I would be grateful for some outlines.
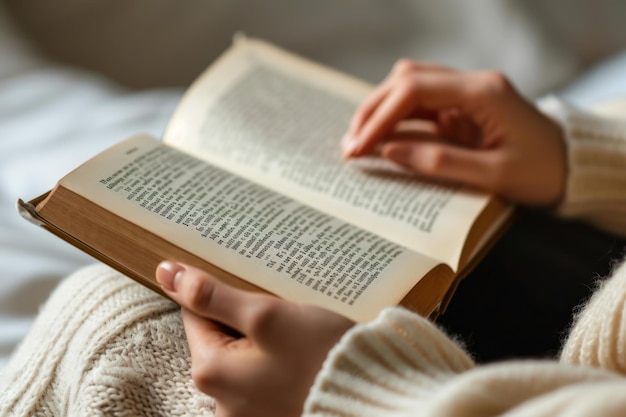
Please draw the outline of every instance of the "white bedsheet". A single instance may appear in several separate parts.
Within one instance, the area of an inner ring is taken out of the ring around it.
[[[159,136],[179,97],[179,92],[126,93],[92,77],[67,69],[50,67],[26,74],[9,82],[0,83],[0,274],[0,367],[25,333],[39,306],[60,278],[79,267],[93,261],[65,243],[19,218],[15,209],[15,202],[18,198],[31,199],[52,187],[57,179],[97,151],[134,133],[145,132]]]
[[[9,22],[4,21],[0,4],[0,368],[6,363],[11,352],[26,333],[40,306],[60,279],[77,268],[94,261],[77,250],[19,217],[15,208],[15,200],[33,198],[51,188],[57,179],[99,150],[132,134],[144,132],[160,136],[180,96],[180,91],[129,92],[90,74],[52,64],[41,60],[31,53],[29,47],[11,35]]]

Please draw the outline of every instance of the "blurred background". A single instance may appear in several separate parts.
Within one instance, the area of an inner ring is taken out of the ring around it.
[[[38,0],[7,0],[8,8],[27,36],[47,55],[62,62],[95,70],[132,87],[150,87],[166,85],[186,85],[229,44],[235,32],[240,31],[269,40],[289,49],[374,82],[380,80],[397,58],[404,57],[435,61],[461,68],[497,68],[506,72],[531,95],[562,84],[590,65],[622,49],[626,35],[626,25],[622,24],[626,4],[617,0],[522,0],[478,0],[470,2],[459,0],[428,1],[424,0],[319,0],[315,1],[291,0],[157,0],[105,1],[57,0],[53,2]]]
[[[0,0],[0,274],[0,369],[27,330],[41,304],[63,276],[93,261],[16,216],[14,205],[17,198],[29,199],[49,189],[58,178],[96,151],[139,131],[160,135],[184,88],[231,43],[233,35],[238,32],[263,39],[376,84],[399,58],[434,61],[463,69],[495,68],[507,73],[529,99],[556,91],[580,105],[588,105],[626,92],[626,57],[621,50],[626,47],[625,2],[617,0],[385,0],[116,0]],[[613,240],[606,239],[597,247],[603,261]]]

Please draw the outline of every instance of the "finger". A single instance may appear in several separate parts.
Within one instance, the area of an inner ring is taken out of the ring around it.
[[[383,131],[388,130],[404,117],[416,118],[428,120],[437,120],[437,112],[418,106],[414,106],[395,117],[387,118],[391,116],[379,108],[388,102],[389,95],[398,90],[402,91],[407,83],[403,79],[409,78],[420,72],[429,72],[454,73],[454,70],[428,62],[417,62],[409,60],[400,60],[394,66],[389,76],[385,81],[356,113],[351,124],[350,128],[343,141],[344,157],[356,156],[368,153],[374,147],[376,142],[381,137],[375,136],[369,143],[366,139],[364,146],[363,136],[368,137],[368,128]],[[388,122],[376,128],[380,120]],[[371,120],[374,115],[378,115],[378,119]],[[380,136],[385,135],[381,132]]]
[[[391,76],[401,76],[407,74],[413,73],[419,71],[430,71],[447,72],[454,73],[459,72],[452,68],[444,66],[440,64],[434,62],[426,61],[416,61],[409,59],[399,59],[394,65],[391,72]]]
[[[187,265],[169,262],[162,262],[157,269],[156,274],[157,281],[161,284],[164,291],[175,301],[185,308],[202,317],[218,321],[232,328],[245,335],[256,336],[261,331],[259,328],[267,314],[279,300],[273,296],[237,289],[222,282],[200,269]]]
[[[381,149],[383,149],[386,144],[394,142],[405,142],[409,143],[416,142],[439,142],[447,140],[434,132],[419,130],[413,130],[401,129],[403,130],[398,130],[385,137]]]
[[[441,111],[435,122],[422,119],[406,119],[399,122],[395,126],[394,131],[385,136],[383,140],[387,142],[401,140],[442,141],[468,147],[481,147],[483,144],[483,137],[481,129],[469,118],[459,113],[455,108]]]
[[[495,191],[497,180],[498,154],[491,150],[474,150],[444,143],[424,142],[404,142],[400,141],[387,143],[382,150],[383,157],[408,168],[422,175],[434,179],[458,182],[490,191]]]
[[[393,72],[395,81],[398,82],[402,82],[402,78],[411,77],[416,75],[420,72],[434,72],[454,74],[458,73],[458,70],[443,66],[432,62],[422,61],[400,60],[395,65]],[[405,117],[412,119],[420,119],[424,120],[437,121],[439,117],[439,111],[431,110],[418,106],[417,106]]]
[[[411,91],[401,88],[397,88],[390,91],[378,105],[375,110],[365,122],[353,142],[351,149],[351,156],[360,156],[369,153],[384,137],[395,129],[395,126],[413,112],[415,106],[411,99]]]
[[[342,139],[341,144],[343,155],[346,158],[351,156],[354,147],[357,143],[356,136],[371,115],[385,98],[390,89],[390,85],[387,83],[383,83],[363,102],[355,112],[351,120],[347,131]]]
[[[379,95],[365,107],[360,108],[355,115],[349,129],[342,139],[341,145],[344,158],[349,158],[356,155],[360,142],[359,138],[362,134],[363,127],[369,123],[369,119],[377,110],[377,109],[385,100],[389,90],[387,89],[384,93]],[[430,111],[425,109],[412,109],[412,111],[405,116],[407,121],[415,123],[423,122],[430,126],[430,130],[434,130],[432,121],[438,121],[438,113],[434,111]],[[403,129],[401,125],[406,120],[401,120],[396,125],[394,134]],[[361,155],[372,149],[375,145],[374,143],[372,146],[357,153]],[[393,125],[393,121],[390,121],[389,125]]]
[[[504,77],[493,72],[467,73],[434,70],[415,73],[395,81],[395,87],[387,95],[362,127],[358,139],[358,145],[354,146],[353,155],[358,156],[368,152],[401,120],[407,117],[417,109],[424,109],[430,111],[438,111],[450,108],[457,108],[465,115],[474,121],[477,125],[486,124],[498,107],[498,98],[509,85]]]
[[[233,361],[240,362],[241,358],[232,354],[237,351],[230,346],[239,341],[227,334],[220,325],[183,308],[182,317],[192,361],[192,377],[198,389],[207,394],[219,397],[229,392],[236,383],[236,373],[232,372],[233,366]]]
[[[408,119],[399,122],[391,133],[386,137],[388,138],[392,137],[396,135],[401,135],[409,137],[412,135],[420,136],[421,135],[426,135],[439,136],[439,127],[435,123],[428,121],[420,119]]]
[[[484,144],[483,139],[482,130],[468,117],[463,114],[456,108],[451,108],[440,112],[438,121],[439,133],[443,136],[449,138],[449,142],[468,147],[480,147]]]
[[[205,358],[205,354],[210,350],[221,350],[238,339],[234,337],[225,330],[223,326],[218,323],[201,316],[185,308],[181,308],[181,314],[190,350],[191,356],[199,358]]]
[[[396,78],[404,76],[411,72],[428,70],[430,71],[455,72],[452,69],[429,62],[421,62],[404,59],[397,61],[389,75],[359,107],[352,118],[348,129],[342,140],[342,146],[344,157],[350,157],[358,141],[357,138],[360,134],[361,130],[371,116],[389,93],[394,84]],[[425,109],[415,109],[410,117],[434,120],[436,117],[436,112],[429,111]]]

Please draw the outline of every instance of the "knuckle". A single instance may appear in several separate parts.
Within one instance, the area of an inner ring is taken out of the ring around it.
[[[512,174],[511,169],[511,161],[504,155],[495,154],[489,162],[487,168],[488,172],[486,174],[489,181],[487,187],[490,191],[501,192],[506,189],[507,186]]]
[[[449,154],[443,149],[439,147],[426,147],[420,156],[420,161],[416,165],[420,167],[420,171],[425,174],[431,176],[435,176],[442,172],[450,160]]]
[[[477,74],[477,88],[484,92],[489,96],[494,97],[500,96],[508,92],[512,89],[512,85],[506,75],[499,71],[493,70],[485,70],[487,71],[482,71]]]
[[[212,295],[214,286],[210,283],[200,277],[196,277],[189,281],[186,293],[186,298],[188,306],[193,310],[199,310],[205,307]]]
[[[394,65],[392,73],[403,74],[415,70],[418,64],[415,61],[405,58],[401,59],[399,59]]]
[[[250,323],[250,328],[253,333],[260,334],[266,334],[270,332],[272,327],[276,324],[276,320],[279,312],[279,300],[268,299],[264,297],[262,301],[249,303],[246,311],[248,323]]]
[[[221,386],[222,381],[221,380],[218,365],[220,363],[220,359],[213,351],[209,350],[202,353],[202,357],[192,359],[191,372],[191,377],[196,387],[203,392],[210,395],[215,393],[217,387]]]
[[[416,96],[419,92],[420,87],[418,78],[409,75],[398,78],[396,85],[397,85],[397,92],[406,98],[410,98]]]

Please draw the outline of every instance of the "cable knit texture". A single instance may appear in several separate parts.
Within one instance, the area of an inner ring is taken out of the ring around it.
[[[626,264],[620,265],[579,313],[558,361],[504,362],[477,367],[462,347],[427,320],[400,308],[386,309],[375,321],[353,327],[329,354],[307,398],[304,411],[306,417],[395,417],[406,416],[437,417],[548,417],[626,416]],[[213,415],[213,402],[195,389],[190,377],[190,359],[177,307],[171,303],[101,265],[81,271],[66,280],[46,304],[31,331],[0,376],[0,416],[42,416]],[[569,172],[566,196],[558,211],[568,216],[578,216],[610,230],[626,233],[626,124],[620,119],[585,113],[553,98],[541,103],[541,108],[564,125],[567,137]]]
[[[178,306],[104,266],[99,265],[78,272],[64,281],[47,302],[28,335],[0,376],[0,416],[213,416],[213,403],[210,398],[197,391],[190,377],[190,359]]]

